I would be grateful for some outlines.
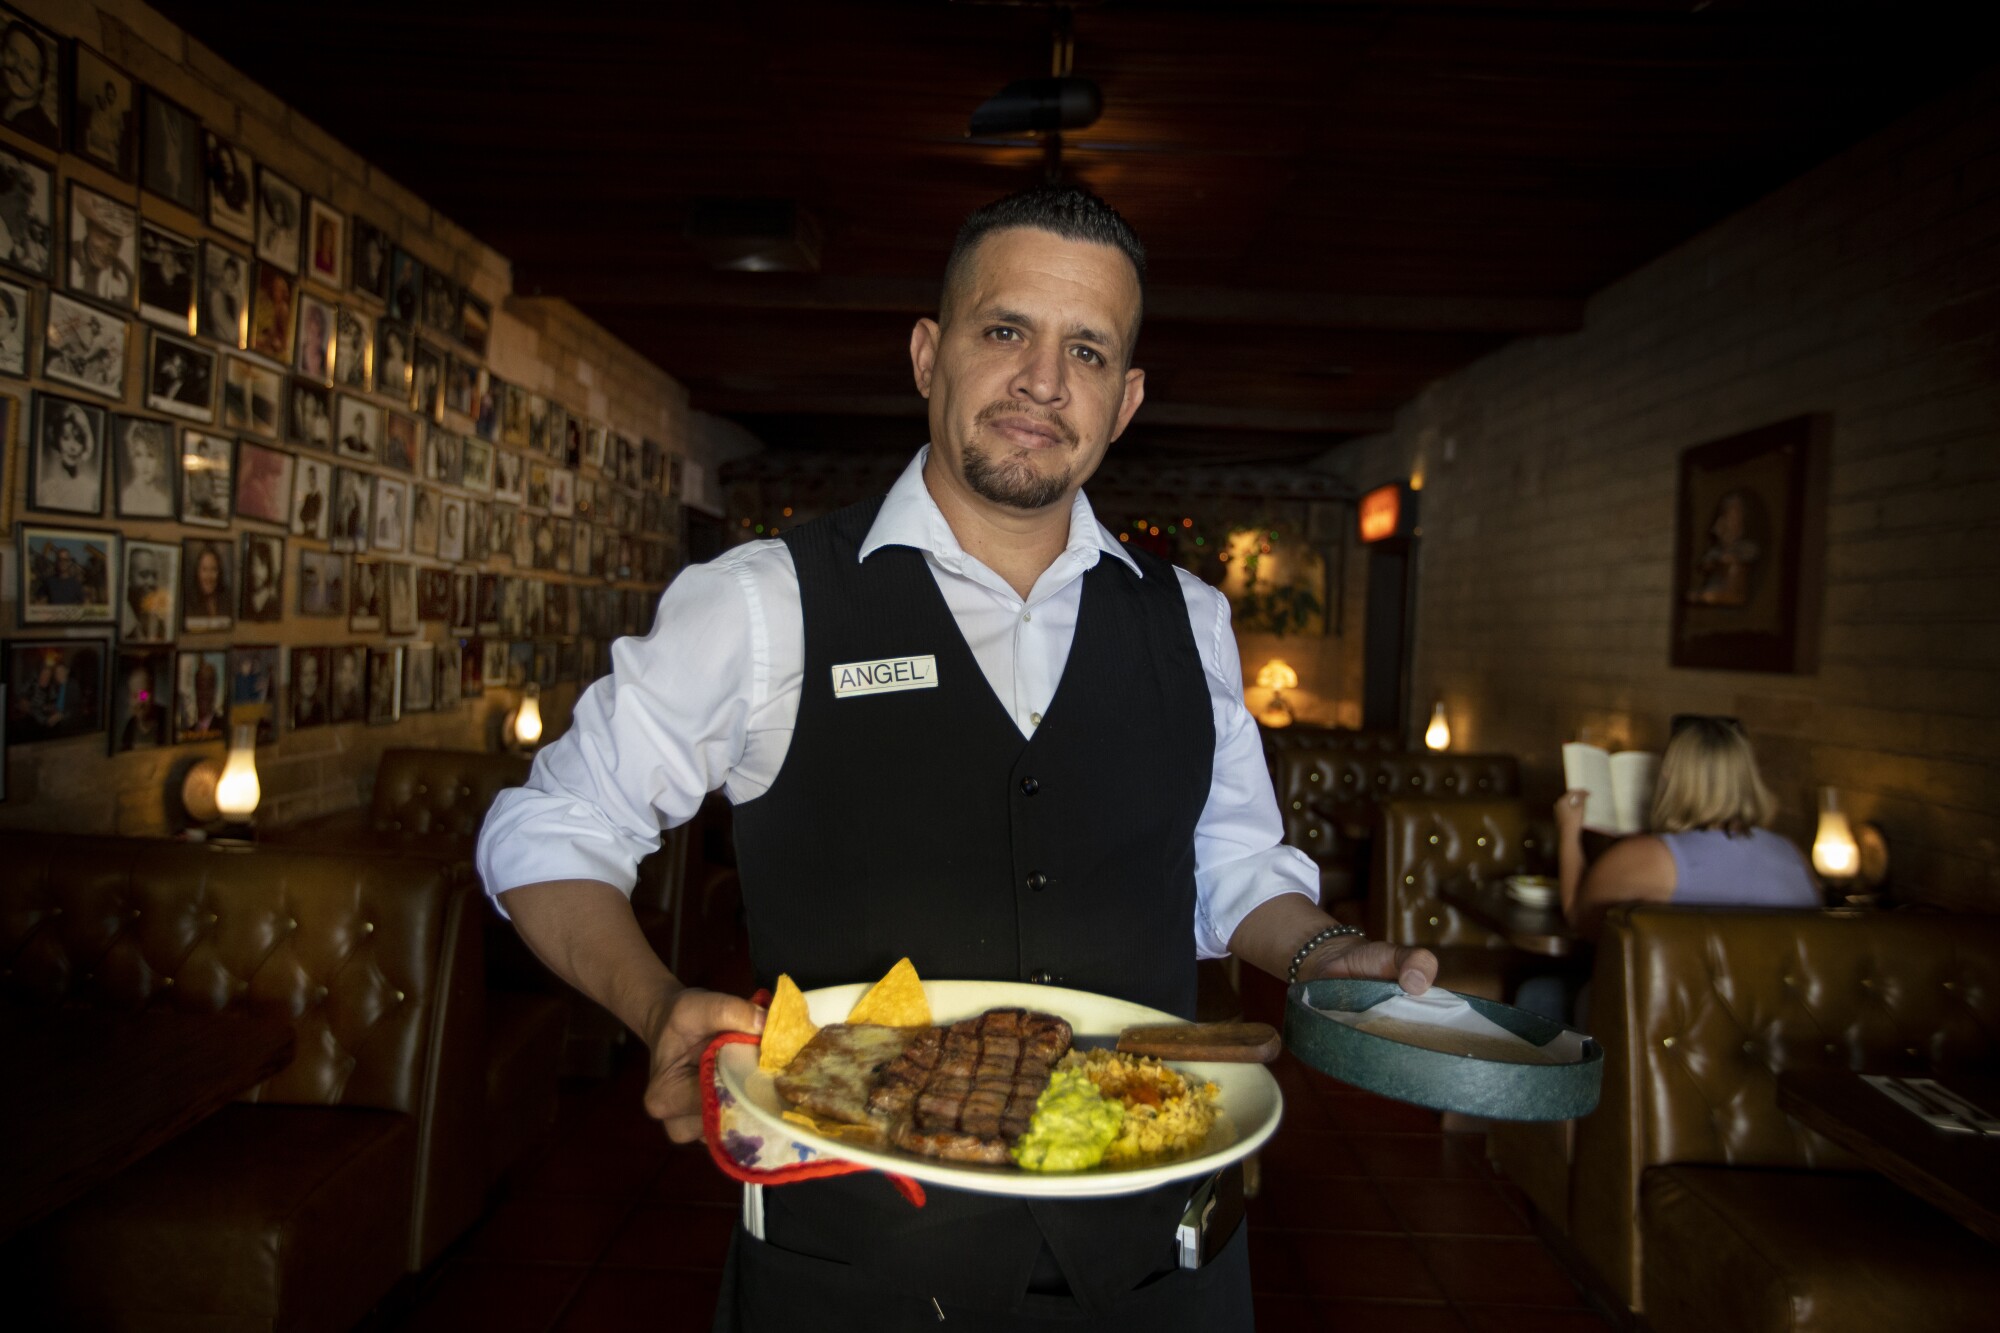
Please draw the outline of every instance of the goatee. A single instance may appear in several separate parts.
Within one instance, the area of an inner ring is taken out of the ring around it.
[[[964,473],[967,484],[976,494],[996,504],[1024,511],[1038,511],[1059,502],[1070,488],[1071,472],[1067,469],[1053,476],[1041,474],[1032,466],[1027,450],[1011,450],[997,461],[975,445],[967,444],[964,456]]]

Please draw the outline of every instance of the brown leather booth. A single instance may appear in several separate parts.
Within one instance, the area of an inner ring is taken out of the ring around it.
[[[1444,886],[1476,877],[1488,881],[1519,872],[1546,871],[1552,857],[1552,823],[1518,799],[1396,797],[1381,803],[1366,909],[1367,933],[1396,943],[1429,947],[1440,959],[1440,983],[1454,990],[1502,1000],[1527,975],[1551,966],[1512,949],[1502,937],[1472,921],[1441,897]],[[1462,789],[1467,784],[1511,782],[1512,759],[1486,773],[1474,768],[1436,775]]]
[[[348,1328],[405,1273],[427,1265],[476,1218],[482,1202],[480,1069],[484,995],[475,889],[439,860],[45,834],[0,833],[0,985],[9,1003],[135,1010],[155,1005],[204,1014],[239,1006],[275,1007],[295,1017],[296,1053],[287,1069],[66,1207],[20,1241],[18,1296],[37,1312],[23,1327],[266,1329]]]
[[[1789,1118],[1776,1106],[1775,1077],[1780,1069],[1819,1068],[1911,1073],[1994,1065],[2000,1058],[2000,918],[1902,912],[1870,914],[1644,907],[1614,910],[1598,947],[1591,1026],[1605,1050],[1604,1094],[1596,1112],[1576,1123],[1568,1208],[1569,1239],[1605,1282],[1662,1333],[1750,1330],[1987,1329],[2000,1305],[2000,1269],[1991,1246]],[[1512,1174],[1509,1150],[1497,1136],[1501,1169]]]
[[[1388,800],[1425,797],[1510,796],[1519,791],[1518,763],[1512,756],[1302,746],[1268,752],[1284,827],[1284,841],[1306,852],[1320,867],[1322,904],[1336,904],[1362,896],[1368,889],[1368,871],[1380,806]]]

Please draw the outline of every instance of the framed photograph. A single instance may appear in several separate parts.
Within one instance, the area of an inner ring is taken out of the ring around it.
[[[1671,664],[1676,667],[1790,673],[1815,670],[1824,560],[1828,418],[1805,415],[1689,449],[1681,454],[1677,511]]]
[[[367,721],[370,725],[386,725],[395,723],[401,716],[401,680],[404,649],[400,646],[368,648],[368,684]]]
[[[238,445],[235,473],[235,517],[287,527],[290,519],[294,458],[289,453],[245,440]]]
[[[138,250],[138,296],[140,317],[187,335],[196,323],[198,250],[195,242],[147,221],[141,221]]]
[[[282,620],[284,608],[282,589],[285,542],[283,537],[247,532],[243,537],[242,589],[239,617],[242,621],[267,623]]]
[[[273,265],[259,262],[253,294],[249,327],[249,349],[281,365],[289,365],[293,361],[296,327],[295,309],[297,292],[295,278]]]
[[[226,357],[224,370],[221,423],[227,429],[252,432],[270,439],[277,437],[281,397],[284,391],[284,376],[260,363],[241,357]]]
[[[436,646],[427,642],[420,642],[408,646],[404,651],[404,679],[402,706],[404,713],[431,711],[434,703],[437,668]]]
[[[440,712],[454,710],[460,705],[462,692],[463,652],[461,643],[455,639],[447,639],[436,646],[435,709]]]
[[[60,44],[54,35],[7,6],[0,6],[0,51],[4,51],[7,96],[0,103],[0,125],[54,152],[63,148]]]
[[[337,454],[344,458],[376,461],[380,459],[384,425],[384,409],[373,403],[344,394],[336,397]]]
[[[412,381],[411,362],[413,343],[411,328],[406,322],[384,318],[376,322],[376,347],[374,363],[374,383],[377,393],[406,402],[410,394]]]
[[[593,479],[579,476],[575,484],[575,516],[581,520],[595,518],[597,511],[598,483]]]
[[[436,558],[440,523],[439,510],[440,492],[426,486],[416,486],[414,496],[414,505],[410,530],[410,549],[412,554]]]
[[[458,642],[460,653],[459,665],[460,669],[459,698],[463,699],[478,698],[482,696],[484,687],[485,641],[475,636],[466,636]]]
[[[294,479],[291,503],[289,529],[293,534],[323,540],[329,537],[332,514],[330,493],[332,466],[318,459],[304,457],[294,460]]]
[[[298,377],[292,377],[288,383],[288,410],[286,416],[285,439],[289,442],[324,451],[332,449],[332,419],[333,395],[326,387]]]
[[[476,297],[468,290],[461,290],[458,332],[459,342],[475,355],[482,358],[487,354],[491,322],[491,304]]]
[[[518,509],[514,505],[495,502],[489,509],[488,556],[497,556],[511,562],[513,558],[515,534],[518,523]]]
[[[229,719],[231,728],[254,724],[256,731],[255,744],[270,744],[275,738],[275,709],[278,675],[279,649],[271,645],[235,646],[228,653],[229,688]]]
[[[55,640],[9,640],[5,645],[7,714],[6,743],[7,747],[99,733],[105,729],[105,676],[111,649],[108,638],[70,638]]]
[[[334,514],[330,540],[335,550],[358,551],[367,550],[370,529],[373,474],[345,467],[334,469]]]
[[[526,483],[527,463],[525,456],[504,449],[494,451],[494,468],[493,493],[496,502],[519,504],[523,501]]]
[[[440,420],[442,412],[443,362],[441,355],[427,344],[419,341],[413,354],[409,403],[412,409],[431,421]]]
[[[452,572],[446,569],[426,566],[416,569],[416,602],[418,620],[442,623],[448,621],[452,610]]]
[[[367,703],[368,649],[365,645],[332,646],[328,651],[332,674],[328,703],[328,719],[330,723],[358,722],[365,719]]]
[[[525,447],[531,443],[529,396],[524,387],[507,382],[504,386],[505,391],[501,432],[501,441],[506,444]]]
[[[328,664],[329,649],[325,647],[294,647],[289,650],[290,729],[297,730],[325,725],[328,720],[329,691],[331,680]]]
[[[261,263],[271,265],[292,276],[299,274],[304,220],[304,196],[299,187],[266,166],[259,166],[257,174],[257,228],[255,253]]]
[[[187,340],[155,330],[151,334],[148,352],[146,384],[146,407],[187,420],[210,422],[214,420],[218,353]]]
[[[571,537],[571,549],[569,569],[575,573],[587,575],[590,571],[592,543],[591,539],[592,527],[588,523],[576,522]]]
[[[421,317],[424,280],[424,265],[398,246],[392,253],[388,302],[390,314],[396,319],[412,326]]]
[[[582,462],[586,465],[601,471],[605,465],[606,447],[609,433],[606,427],[596,424],[590,424],[586,429]]]
[[[143,188],[193,214],[200,215],[203,183],[199,121],[192,113],[148,87],[143,87],[140,105],[140,182]]]
[[[564,519],[552,519],[553,567],[559,573],[573,572],[574,522]]]
[[[404,562],[388,562],[383,567],[384,595],[387,612],[387,629],[390,634],[415,634],[419,627],[416,602],[414,566]]]
[[[480,367],[450,355],[445,362],[444,391],[444,407],[449,411],[468,416],[476,410]]]
[[[11,146],[0,144],[0,262],[31,276],[47,280],[54,277],[53,259],[56,234],[53,211],[54,189],[50,167],[15,151]]]
[[[426,429],[423,448],[421,475],[426,479],[440,485],[458,486],[462,477],[461,454],[462,443],[461,437],[433,424]]]
[[[477,576],[477,583],[475,604],[476,632],[483,636],[497,635],[500,631],[500,608],[502,579],[498,575],[480,572]]]
[[[439,559],[454,562],[465,559],[466,513],[466,502],[462,497],[448,496],[440,501],[439,526],[436,553]]]
[[[474,633],[478,575],[470,571],[451,572],[451,606],[447,624],[453,633],[468,635]]]
[[[246,150],[210,130],[203,129],[203,165],[207,198],[208,223],[218,230],[247,242],[255,240],[253,179],[256,171],[254,160]]]
[[[115,400],[124,399],[128,322],[120,317],[52,290],[47,297],[48,308],[43,351],[43,374],[45,378]]]
[[[299,553],[299,611],[303,616],[328,617],[344,614],[346,607],[345,559],[337,553],[303,549]]]
[[[323,383],[331,383],[334,378],[335,339],[337,318],[335,307],[309,292],[301,291],[297,299],[299,327],[297,332],[295,357],[297,370],[307,378]]]
[[[180,454],[181,492],[180,521],[185,524],[214,527],[228,527],[232,517],[233,477],[233,443],[228,437],[209,432],[183,428]]]
[[[565,413],[565,444],[563,456],[563,466],[572,471],[581,467],[585,435],[585,424],[574,415]]]
[[[527,466],[527,480],[525,496],[525,507],[531,511],[547,511],[550,504],[550,478],[551,470],[546,464],[531,461]]]
[[[505,383],[487,372],[483,378],[473,416],[475,433],[481,440],[491,443],[499,438],[502,407],[505,391]]]
[[[306,246],[307,276],[339,290],[346,285],[347,216],[321,199],[312,198],[307,215]]]
[[[534,517],[532,524],[532,563],[534,568],[540,570],[552,570],[556,568],[556,520],[545,514]]]
[[[467,508],[465,546],[465,560],[483,563],[491,554],[490,505],[484,501],[468,501]]]
[[[377,475],[374,479],[372,510],[373,522],[368,543],[371,550],[400,553],[407,548],[411,483]]]
[[[131,308],[136,289],[138,216],[135,209],[73,180],[69,184],[70,204],[65,289],[123,310]]]
[[[357,215],[351,219],[351,288],[385,303],[388,296],[390,272],[390,247],[382,232],[368,220]]]
[[[119,616],[119,638],[126,644],[167,644],[175,639],[175,615],[180,579],[182,548],[171,544],[127,539],[124,543],[124,597]]]
[[[569,413],[561,404],[551,401],[548,410],[548,451],[558,466],[575,466],[577,461],[567,461],[567,449]]]
[[[111,716],[109,746],[111,754],[162,748],[172,743],[172,727],[168,701],[172,695],[174,653],[169,649],[128,647],[122,644],[115,656],[110,692]]]
[[[507,683],[510,653],[509,644],[504,640],[493,638],[484,638],[481,665],[482,687],[504,687]]]
[[[419,425],[415,418],[393,410],[385,413],[381,462],[405,473],[416,473],[419,447]]]
[[[69,151],[126,181],[134,180],[136,164],[135,85],[130,76],[89,47],[79,42],[73,44]]]
[[[211,240],[201,244],[199,299],[196,310],[196,335],[233,349],[242,350],[248,346],[250,323],[250,259]]]
[[[351,562],[348,581],[349,593],[348,613],[350,632],[372,634],[381,632],[385,623],[386,591],[386,567],[379,562],[357,558]]]
[[[220,740],[226,738],[228,655],[224,649],[207,650],[182,650],[176,655],[173,730],[175,744]]]
[[[519,689],[537,678],[534,669],[535,643],[528,640],[514,640],[507,645],[506,683],[510,688]]]
[[[332,372],[335,386],[354,392],[370,392],[373,387],[373,364],[374,334],[373,321],[363,312],[344,306],[337,311]]]
[[[424,275],[422,323],[435,331],[446,335],[456,341],[459,335],[460,291],[448,275],[435,268],[426,268]]]
[[[115,413],[110,419],[115,467],[115,517],[172,520],[177,517],[175,478],[179,470],[174,445],[174,428],[167,422]]]
[[[105,450],[108,415],[103,407],[39,392],[35,393],[33,447],[29,452],[26,503],[29,511],[99,516],[103,509]]]
[[[467,490],[479,493],[491,493],[493,486],[493,449],[485,441],[472,437],[466,437],[461,441],[460,458],[460,484]]]
[[[573,470],[557,468],[549,472],[548,506],[551,513],[558,516],[572,516],[575,512],[575,494],[576,474]]]
[[[119,568],[119,533],[46,527],[24,523],[19,526],[19,553],[25,594],[20,604],[21,625],[111,625],[117,620],[112,595]]]
[[[234,623],[235,545],[227,538],[183,538],[182,632],[187,633],[211,633],[229,630]]]
[[[527,446],[532,451],[546,455],[550,450],[550,405],[544,396],[530,392],[526,397],[528,432]]]

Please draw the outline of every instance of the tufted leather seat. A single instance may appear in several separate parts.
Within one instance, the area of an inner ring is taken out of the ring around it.
[[[1361,896],[1368,888],[1367,869],[1380,806],[1395,799],[1512,796],[1519,790],[1518,764],[1513,757],[1348,748],[1344,742],[1339,747],[1307,746],[1273,750],[1269,753],[1286,842],[1306,852],[1320,866],[1322,903],[1335,904]]]
[[[1598,948],[1592,1028],[1605,1049],[1604,1093],[1597,1111],[1577,1124],[1569,1209],[1572,1241],[1610,1286],[1659,1330],[1985,1328],[2000,1299],[2000,1275],[1987,1248],[1945,1215],[1913,1201],[1777,1109],[1774,1078],[1779,1069],[1816,1067],[1913,1072],[1993,1064],[2000,1055],[2000,918],[1902,912],[1853,916],[1826,913],[1644,907],[1615,909]]]
[[[238,1006],[275,1007],[296,1017],[296,1054],[288,1068],[51,1218],[29,1241],[40,1302],[61,1308],[63,1326],[265,1328],[344,1327],[360,1316],[407,1270],[423,1268],[478,1215],[482,1194],[480,1147],[481,943],[472,886],[434,859],[352,856],[65,835],[0,833],[0,989],[9,1003],[131,1010],[157,1004],[201,1014]]]
[[[1382,802],[1367,907],[1368,933],[1397,943],[1429,946],[1440,958],[1440,983],[1452,989],[1495,999],[1504,998],[1529,970],[1545,966],[1511,948],[1503,938],[1468,919],[1440,895],[1445,885],[1476,876],[1483,880],[1548,869],[1554,837],[1549,822],[1520,800],[1396,797]],[[1435,786],[1454,779],[1456,786],[1513,782],[1512,759],[1492,765],[1475,757],[1459,768],[1430,771]]]

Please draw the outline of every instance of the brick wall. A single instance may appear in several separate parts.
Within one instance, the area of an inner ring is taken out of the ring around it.
[[[154,11],[132,0],[9,0],[14,7],[61,38],[76,37],[144,84],[151,85],[312,195],[371,222],[420,261],[446,273],[494,308],[486,365],[494,374],[636,440],[651,438],[700,465],[705,456],[689,430],[686,391],[671,378],[560,300],[515,296],[509,262],[227,64]],[[109,757],[103,733],[12,748],[7,751],[7,799],[0,807],[0,825],[150,835],[168,830],[168,790],[194,761],[221,752],[218,745],[185,745]],[[492,749],[516,694],[492,689],[450,712],[412,714],[393,726],[340,725],[280,734],[257,754],[264,795],[259,821],[280,825],[366,800],[380,750],[395,745]],[[72,178],[138,207],[142,215],[193,239],[218,236],[198,218],[67,153],[59,156],[0,130],[0,143],[55,166],[59,201]],[[233,642],[290,645],[361,642],[372,636],[349,633],[344,620],[302,618],[289,612],[283,621],[219,635],[187,635],[178,647],[221,648]],[[26,477],[23,446],[35,379],[0,381],[0,391],[11,403],[5,499],[7,516],[19,524]],[[30,516],[35,523],[117,529],[129,536],[172,543],[207,530],[111,518],[109,504],[101,520]],[[10,529],[0,604],[7,637],[44,637],[44,627],[18,628],[19,558]],[[146,326],[133,319],[125,412],[139,410]],[[551,735],[565,726],[577,687],[568,683],[544,692],[543,711]],[[287,599],[293,599],[299,548],[325,545],[287,535]],[[445,425],[469,434],[471,422],[447,412]],[[445,626],[426,623],[419,638],[443,639]],[[330,300],[367,301],[329,290],[317,293]],[[536,572],[535,577],[582,583],[566,575]],[[490,567],[512,574],[504,560]]]
[[[1815,788],[1828,783],[1886,831],[1898,893],[1954,905],[2000,908],[2000,81],[1989,78],[1908,117],[1596,295],[1580,333],[1515,343],[1436,384],[1400,414],[1396,429],[1327,459],[1361,486],[1420,471],[1425,479],[1415,695],[1418,708],[1443,698],[1460,748],[1518,752],[1538,800],[1559,790],[1558,742],[1575,737],[1657,749],[1674,711],[1725,713],[1743,718],[1783,807],[1782,830],[1808,843]],[[1830,486],[1820,661],[1813,674],[1781,676],[1668,667],[1677,460],[1685,448],[1807,413],[1831,415]],[[1358,560],[1350,590],[1365,595]]]

